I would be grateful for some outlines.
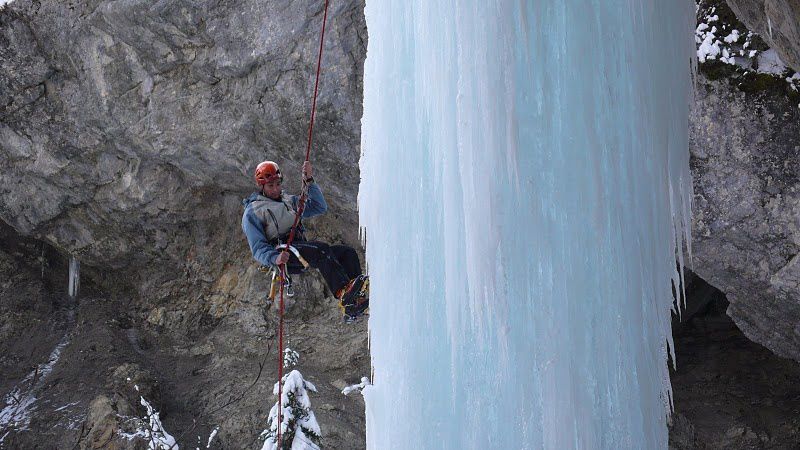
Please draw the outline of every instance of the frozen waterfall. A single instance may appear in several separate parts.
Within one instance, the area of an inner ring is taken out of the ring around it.
[[[688,164],[687,134],[693,50],[694,3],[687,0],[465,0],[388,0],[366,2],[369,43],[366,65],[359,210],[368,237],[367,256],[371,278],[370,332],[375,384],[365,389],[369,449],[666,449],[671,394],[667,363],[671,345],[670,311],[689,232],[691,185]]]

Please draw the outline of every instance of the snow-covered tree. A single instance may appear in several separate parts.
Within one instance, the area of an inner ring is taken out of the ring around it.
[[[316,387],[311,383],[305,380],[299,370],[293,370],[282,378],[283,386],[281,397],[272,408],[268,417],[267,428],[262,434],[266,439],[261,450],[320,450],[321,431],[311,407],[308,391],[317,392]],[[278,449],[277,436],[277,419],[279,404],[282,409],[281,423],[282,445]],[[278,394],[278,383],[276,383],[273,390],[274,395]]]

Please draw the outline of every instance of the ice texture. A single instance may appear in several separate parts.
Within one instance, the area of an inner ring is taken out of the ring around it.
[[[79,290],[80,280],[80,263],[78,259],[73,255],[71,255],[69,261],[68,293],[70,298],[76,298]]]
[[[690,1],[464,0],[389,0],[366,2],[369,43],[365,68],[359,215],[365,231],[371,284],[370,333],[374,385],[365,388],[369,449],[666,449],[671,393],[667,363],[671,340],[670,312],[689,234],[691,192],[687,129],[694,51],[694,4]]]

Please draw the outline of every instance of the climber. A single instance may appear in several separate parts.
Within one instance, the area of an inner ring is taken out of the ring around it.
[[[283,264],[289,270],[300,267],[300,263],[291,252],[276,250],[276,246],[286,242],[294,222],[299,199],[299,195],[289,195],[283,192],[281,187],[283,176],[278,165],[271,161],[264,161],[257,166],[254,177],[259,190],[242,201],[245,208],[242,219],[242,226],[254,258],[263,265],[275,267]],[[368,277],[362,274],[358,255],[352,247],[344,245],[329,245],[323,242],[306,240],[301,222],[298,226],[292,245],[311,266],[319,269],[328,286],[338,300],[346,321],[351,321],[364,312],[369,306],[368,290],[369,284]],[[302,166],[302,175],[308,194],[302,218],[308,218],[324,214],[327,210],[327,204],[320,187],[314,182],[312,164],[307,160]]]

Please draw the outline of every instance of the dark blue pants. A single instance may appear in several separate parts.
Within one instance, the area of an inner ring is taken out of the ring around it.
[[[317,268],[321,273],[331,291],[335,295],[338,290],[346,285],[349,281],[362,273],[359,258],[354,248],[344,245],[331,245],[318,241],[294,241],[293,245],[308,263],[312,267]],[[297,272],[298,268],[302,267],[297,259],[292,254],[287,265],[289,273]]]

